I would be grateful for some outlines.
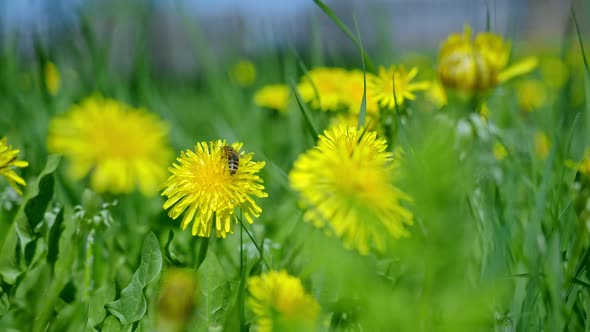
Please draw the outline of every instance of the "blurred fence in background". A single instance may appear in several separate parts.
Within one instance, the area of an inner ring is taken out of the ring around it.
[[[294,47],[304,50],[314,43],[321,45],[325,54],[354,54],[353,45],[311,0],[280,1],[276,0],[137,0],[115,1],[69,0],[1,0],[0,5],[0,27],[3,41],[8,41],[15,35],[20,51],[29,56],[33,53],[34,40],[38,36],[46,46],[58,48],[65,42],[70,42],[80,38],[80,16],[88,17],[102,44],[110,46],[113,64],[122,70],[129,67],[131,54],[138,50],[138,40],[144,36],[150,57],[158,69],[178,75],[190,74],[199,67],[190,46],[194,44],[194,29],[202,33],[211,49],[219,55],[229,50],[231,54],[247,56],[273,49]],[[469,23],[477,30],[484,30],[487,24],[489,7],[489,22],[493,30],[510,38],[558,42],[565,31],[569,14],[569,1],[559,0],[326,0],[327,4],[352,28],[356,17],[365,47],[370,51],[375,48],[410,51],[435,50],[440,42],[451,32],[462,30],[464,24]]]

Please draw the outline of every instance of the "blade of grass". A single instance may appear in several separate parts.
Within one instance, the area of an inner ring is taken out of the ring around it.
[[[356,29],[357,37],[359,41],[362,64],[363,74],[363,92],[361,104],[359,112],[359,115],[357,127],[359,128],[365,125],[366,111],[366,72],[365,59],[364,55],[365,53],[362,45],[362,41],[360,35],[360,33],[357,22],[356,17],[354,17],[355,29]]]
[[[301,101],[301,97],[295,84],[292,81],[291,86],[291,88],[295,97],[300,110],[304,117],[306,125],[306,127],[310,133],[313,137],[313,141],[315,142],[318,136],[319,136],[318,131],[312,121],[308,113],[308,110],[306,104]]]
[[[585,52],[584,46],[580,29],[575,13],[573,6],[571,8],[571,13],[572,17],[579,43],[584,65],[584,83],[585,87],[584,91],[585,91],[586,129],[590,129],[590,70]]]
[[[246,233],[258,251],[263,262],[269,271],[271,269],[270,266],[266,260],[263,253],[263,248],[259,245],[257,243],[252,235],[243,223],[241,217],[236,216],[242,228]]]
[[[375,69],[373,63],[369,57],[364,51],[360,42],[354,35],[350,30],[338,17],[325,3],[320,0],[314,0],[315,4],[322,9],[327,16],[335,23],[356,46],[364,55],[364,61],[371,72]]]

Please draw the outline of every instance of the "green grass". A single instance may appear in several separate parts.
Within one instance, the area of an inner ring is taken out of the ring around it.
[[[198,78],[181,80],[162,76],[152,68],[143,30],[131,73],[127,78],[111,69],[108,62],[109,46],[100,43],[87,17],[82,20],[84,46],[65,44],[47,50],[38,44],[34,62],[22,61],[9,40],[0,57],[0,136],[6,136],[31,166],[18,171],[28,183],[25,194],[10,207],[6,182],[0,181],[0,331],[151,331],[159,327],[159,296],[166,270],[180,266],[197,272],[199,282],[198,301],[185,329],[192,331],[250,331],[254,317],[246,305],[248,279],[270,269],[285,269],[299,278],[323,308],[319,331],[590,331],[590,242],[587,201],[590,197],[590,181],[567,164],[580,160],[589,144],[590,116],[589,71],[585,56],[581,72],[572,67],[569,81],[554,93],[554,100],[532,113],[523,112],[518,106],[515,81],[498,88],[486,100],[491,115],[471,137],[457,134],[458,123],[468,123],[475,129],[474,119],[452,104],[440,112],[419,99],[408,107],[404,120],[395,119],[396,129],[390,141],[404,150],[398,185],[413,198],[409,206],[415,217],[410,237],[392,241],[387,253],[364,256],[345,248],[337,237],[328,237],[305,222],[294,191],[289,187],[288,174],[298,156],[314,145],[317,135],[326,128],[331,116],[314,110],[298,98],[286,115],[254,106],[251,99],[255,89],[266,84],[282,82],[296,90],[296,83],[316,62],[373,72],[376,66],[390,63],[372,63],[392,50],[378,50],[375,55],[363,48],[358,28],[354,34],[322,1],[316,1],[318,15],[327,14],[359,50],[357,58],[334,63],[321,52],[321,40],[303,54],[276,51],[253,58],[259,76],[253,87],[239,87],[226,74],[237,55],[229,52],[215,58],[199,28],[188,19],[183,21],[202,71]],[[145,197],[137,193],[117,196],[96,194],[88,188],[88,180],[74,181],[68,176],[68,161],[49,154],[45,148],[49,119],[68,110],[70,106],[95,92],[154,112],[171,125],[170,142],[175,152],[193,148],[196,142],[220,139],[244,142],[246,151],[253,151],[256,159],[268,162],[261,173],[269,198],[258,200],[264,212],[253,224],[234,225],[234,232],[225,239],[193,237],[167,216],[161,197]],[[48,59],[55,62],[61,71],[62,85],[57,97],[45,92],[41,67]],[[552,144],[548,157],[537,157],[532,134],[539,130],[546,132]],[[505,160],[494,159],[491,146],[500,141],[509,150]],[[584,84],[585,103],[570,102],[581,80]],[[585,39],[577,28],[577,34],[565,37],[581,44]],[[390,62],[395,63],[405,55],[398,51]],[[363,124],[366,110],[362,107],[358,124]],[[427,53],[433,67],[437,56]],[[97,223],[89,223],[94,215],[101,215]],[[537,71],[530,77],[542,78]]]

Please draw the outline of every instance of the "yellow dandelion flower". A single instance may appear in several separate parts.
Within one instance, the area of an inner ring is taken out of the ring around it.
[[[93,96],[87,98],[64,114],[52,120],[49,127],[48,147],[51,152],[65,155],[69,159],[71,174],[75,179],[81,179],[91,172],[90,185],[96,192],[127,193],[132,192],[137,186],[144,195],[156,194],[160,185],[166,177],[166,166],[173,155],[167,144],[168,126],[155,115],[147,112],[143,109],[134,108],[117,101],[99,96]]]
[[[50,94],[55,96],[58,92],[60,87],[60,80],[61,82],[60,74],[55,64],[51,62],[47,62],[44,67],[44,75],[45,85],[47,89]]]
[[[387,242],[391,239],[409,235],[406,226],[412,224],[412,213],[401,205],[402,201],[408,201],[409,197],[393,184],[398,164],[393,162],[393,154],[386,151],[387,145],[385,140],[377,137],[376,132],[365,132],[363,128],[341,126],[324,131],[315,147],[307,151],[295,161],[293,169],[289,174],[290,184],[300,194],[302,206],[306,209],[304,219],[325,230],[330,234],[334,233],[341,238],[346,247],[356,249],[362,254],[368,254],[372,246],[379,252],[385,251]]]
[[[347,76],[342,83],[342,97],[345,103],[349,107],[349,111],[354,114],[358,114],[360,110],[364,88],[364,79],[363,72],[358,70],[354,70],[349,72]],[[366,114],[374,114],[378,113],[379,109],[376,99],[367,97],[366,98]],[[366,74],[367,83],[371,74]]]
[[[518,101],[520,108],[526,111],[532,111],[538,109],[542,107],[546,104],[547,98],[547,90],[543,82],[538,80],[530,79],[526,79],[516,84],[516,92]]]
[[[465,91],[486,90],[514,77],[531,71],[537,66],[537,58],[526,59],[512,66],[507,68],[511,48],[510,44],[495,34],[486,32],[480,33],[472,40],[471,27],[466,25],[463,34],[455,33],[450,35],[442,44],[439,52],[438,63],[438,73],[441,81],[445,87]]]
[[[346,70],[339,68],[331,68],[321,67],[310,70],[302,79],[297,89],[305,102],[311,103],[312,107],[325,111],[336,111],[345,106],[345,100],[343,99],[342,84],[348,75]]]
[[[543,160],[547,158],[548,155],[551,148],[551,143],[547,136],[544,132],[540,131],[536,131],[534,135],[534,139],[535,153],[538,158]]]
[[[21,168],[26,167],[29,165],[27,161],[19,160],[17,159],[20,151],[12,148],[13,147],[7,144],[7,138],[3,137],[0,141],[0,174],[6,179],[9,184],[18,194],[22,195],[22,191],[19,186],[25,186],[26,182],[12,169],[15,167]]]
[[[502,143],[498,142],[496,142],[493,147],[493,154],[495,159],[499,161],[501,161],[505,159],[508,154],[508,153],[505,147]]]
[[[268,85],[263,87],[256,92],[254,96],[254,103],[260,107],[264,107],[277,110],[281,112],[286,112],[291,94],[290,89],[287,85],[279,84],[275,84],[273,85]]]
[[[168,215],[175,220],[186,210],[181,225],[184,230],[193,221],[192,234],[196,236],[209,237],[214,222],[217,237],[226,237],[227,233],[231,233],[231,221],[238,221],[234,211],[239,206],[244,216],[249,223],[253,223],[253,217],[258,217],[262,210],[254,201],[253,196],[261,198],[267,197],[262,184],[262,180],[257,174],[265,165],[265,161],[257,162],[252,161],[253,153],[240,153],[243,143],[235,143],[231,145],[233,152],[226,148],[225,141],[218,140],[209,142],[201,142],[196,144],[195,151],[187,150],[182,152],[177,161],[169,170],[172,174],[165,183],[162,195],[167,197],[167,201],[163,204],[164,210],[170,208]],[[232,170],[229,166],[238,168]]]
[[[250,86],[255,82],[256,78],[256,69],[254,65],[251,61],[245,60],[240,60],[234,64],[231,68],[229,72],[230,78],[236,83],[241,86],[245,87]]]
[[[418,75],[418,67],[413,67],[409,72],[402,66],[397,67],[393,65],[388,68],[380,67],[377,76],[371,75],[367,81],[367,93],[368,99],[374,100],[383,108],[394,109],[396,105],[401,106],[407,100],[413,100],[416,98],[414,92],[418,91],[427,90],[431,86],[429,82],[425,81],[411,82]],[[395,87],[395,96],[394,93],[394,85]]]
[[[247,300],[247,305],[253,313],[255,317],[255,330],[259,332],[284,331],[308,331],[313,330],[320,312],[320,306],[312,296],[307,294],[301,282],[298,278],[292,276],[284,271],[270,271],[259,276],[252,277],[248,281],[248,286],[249,296]]]

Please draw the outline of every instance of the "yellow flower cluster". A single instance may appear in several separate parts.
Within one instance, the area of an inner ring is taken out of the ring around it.
[[[304,75],[298,85],[297,89],[303,100],[308,103],[315,109],[329,112],[342,111],[348,111],[353,114],[359,114],[366,80],[366,109],[368,114],[376,114],[380,108],[393,110],[396,106],[402,106],[406,100],[415,100],[415,92],[429,89],[429,82],[423,81],[414,82],[419,70],[415,67],[408,71],[402,66],[392,66],[388,68],[380,67],[377,74],[366,73],[366,77],[361,70],[346,70],[342,68],[335,68],[321,67],[312,69]],[[282,85],[269,85],[263,87],[255,94],[254,101],[256,105],[282,111],[286,110],[290,96],[289,87]]]

